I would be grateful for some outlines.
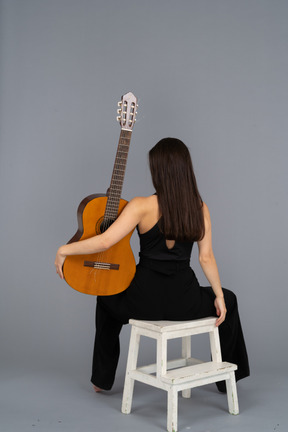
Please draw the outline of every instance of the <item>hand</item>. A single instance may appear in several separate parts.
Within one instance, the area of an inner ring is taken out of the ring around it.
[[[57,273],[62,280],[64,277],[62,269],[64,262],[66,258],[66,257],[63,252],[62,247],[60,247],[57,252],[55,260],[56,273]]]
[[[227,311],[225,303],[224,297],[216,297],[214,303],[216,309],[216,313],[219,318],[216,321],[216,326],[219,326],[225,319]]]

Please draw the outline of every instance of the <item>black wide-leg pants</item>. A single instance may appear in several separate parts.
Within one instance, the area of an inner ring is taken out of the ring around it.
[[[163,264],[159,271],[159,264],[156,271],[146,262],[137,266],[136,275],[128,289],[118,295],[97,298],[96,317],[96,329],[91,382],[103,390],[110,390],[114,381],[120,352],[119,335],[123,325],[128,323],[130,318],[136,319],[159,320],[173,320],[177,321],[203,318],[209,316],[216,316],[216,310],[214,304],[215,296],[211,287],[200,287],[192,268],[182,268],[178,264],[174,266]],[[250,375],[248,358],[238,310],[237,299],[234,293],[227,289],[223,288],[227,312],[226,319],[219,327],[219,334],[223,361],[227,361],[238,365],[238,369],[235,373],[236,381]],[[217,388],[221,389],[220,382]]]

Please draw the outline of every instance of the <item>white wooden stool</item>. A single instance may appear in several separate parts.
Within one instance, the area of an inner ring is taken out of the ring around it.
[[[192,388],[219,381],[226,380],[229,413],[235,415],[239,413],[238,401],[235,377],[235,372],[237,365],[222,361],[218,328],[215,326],[216,318],[210,317],[202,319],[190,321],[142,321],[132,319],[128,322],[132,325],[122,404],[122,412],[127,414],[131,412],[132,399],[135,380],[168,391],[167,430],[171,432],[177,432],[178,391],[182,391],[182,397],[190,398]],[[191,335],[200,334],[209,332],[212,361],[205,362],[191,357]],[[137,368],[137,363],[140,340],[141,335],[157,340],[157,351],[156,364],[144,366]],[[167,361],[167,340],[177,338],[182,338],[182,358]]]

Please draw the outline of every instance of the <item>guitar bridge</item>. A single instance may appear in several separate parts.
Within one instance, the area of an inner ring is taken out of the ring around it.
[[[89,267],[96,268],[94,269],[111,270],[119,270],[120,265],[118,264],[107,263],[103,262],[85,261],[84,262],[84,266]]]

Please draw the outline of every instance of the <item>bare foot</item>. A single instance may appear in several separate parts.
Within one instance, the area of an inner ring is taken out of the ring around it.
[[[96,393],[103,391],[101,390],[103,389],[96,387],[98,386],[93,385],[93,387]]]

